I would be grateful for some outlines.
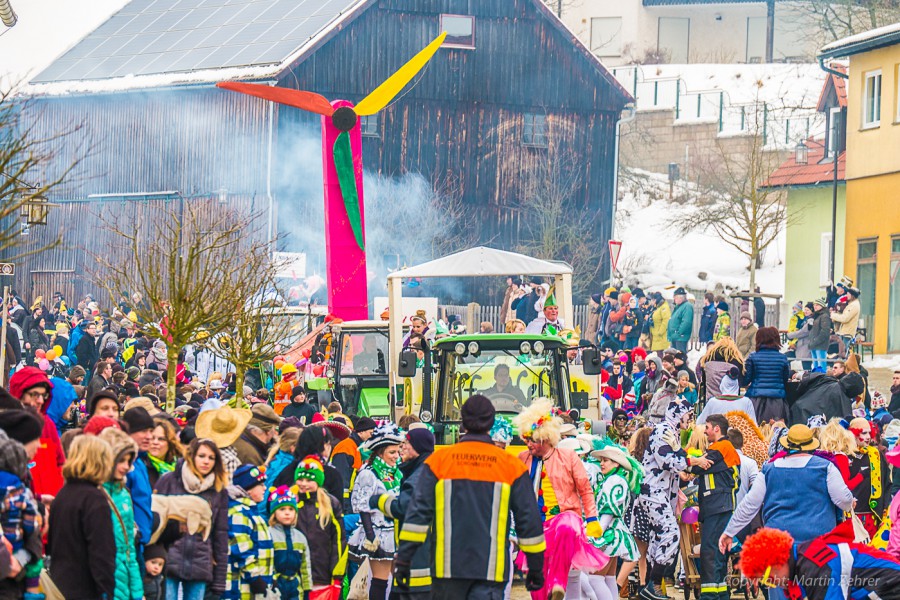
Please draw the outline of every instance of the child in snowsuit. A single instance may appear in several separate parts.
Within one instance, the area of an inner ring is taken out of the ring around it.
[[[144,548],[145,574],[143,578],[144,592],[144,596],[146,600],[165,600],[166,596],[165,589],[165,578],[163,574],[167,557],[165,549],[162,545],[154,544]]]
[[[270,515],[269,525],[274,547],[274,587],[280,594],[281,600],[299,600],[304,594],[312,589],[312,576],[307,539],[300,530],[296,529],[297,519],[297,495],[285,485],[278,488],[270,488],[267,504]]]

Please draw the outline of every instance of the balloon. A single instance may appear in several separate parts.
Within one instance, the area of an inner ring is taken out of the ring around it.
[[[46,352],[42,349],[37,349],[35,352],[35,357],[39,359],[41,359],[45,358]]]
[[[46,360],[51,361],[55,360],[56,359],[58,355],[55,351],[51,349],[46,352],[45,355]]]
[[[307,358],[303,358],[294,363],[294,366],[298,369],[303,369],[304,367],[308,362]]]
[[[45,371],[50,369],[50,365],[49,361],[45,358],[43,358],[39,360],[38,365],[41,370],[45,370]]]
[[[61,346],[59,345],[55,345],[52,349],[55,353],[57,357],[61,356],[63,355],[63,351]]]
[[[285,365],[284,361],[279,359],[280,360],[275,360],[273,364],[275,368],[275,369],[280,370]]]
[[[276,355],[273,359],[273,361],[277,362],[279,361],[283,362],[285,358],[283,355]]]
[[[324,365],[319,364],[321,365],[315,365],[313,368],[313,374],[318,377],[322,376],[324,372]]]
[[[686,524],[693,524],[698,522],[699,518],[699,508],[691,506],[686,508],[682,511],[681,518],[682,522]]]
[[[302,354],[303,358],[308,359],[309,359],[311,355],[311,351],[308,347],[307,349],[304,349],[301,354]]]

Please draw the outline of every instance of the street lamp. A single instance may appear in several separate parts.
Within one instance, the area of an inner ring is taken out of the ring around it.
[[[35,225],[46,225],[47,223],[50,207],[60,206],[58,204],[50,203],[46,197],[37,195],[24,200],[21,206],[21,216],[24,227]]]
[[[809,149],[802,140],[795,146],[795,163],[798,165],[808,165],[808,160]]]

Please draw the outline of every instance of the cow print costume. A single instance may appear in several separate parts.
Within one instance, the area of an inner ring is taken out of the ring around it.
[[[649,522],[650,532],[647,556],[650,567],[649,583],[660,584],[667,568],[675,562],[679,546],[679,528],[675,516],[676,503],[679,486],[679,473],[687,468],[687,455],[680,445],[680,424],[683,417],[692,411],[691,405],[683,398],[674,397],[667,406],[663,420],[654,426],[649,439],[649,445],[642,462],[645,475],[644,484],[635,505],[635,512],[641,511]]]

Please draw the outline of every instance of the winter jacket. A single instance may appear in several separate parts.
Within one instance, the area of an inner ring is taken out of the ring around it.
[[[745,363],[745,372],[741,382],[747,386],[746,396],[752,398],[763,397],[786,398],[785,384],[790,378],[791,373],[789,363],[785,355],[775,348],[760,348],[749,356]]]
[[[755,297],[753,300],[755,322],[759,328],[765,327],[765,316],[766,308],[764,299],[760,297]]]
[[[112,512],[105,493],[93,483],[82,480],[69,480],[55,497],[50,510],[53,516],[49,523],[47,554],[51,555],[50,576],[66,600],[113,600],[116,586],[116,562],[117,550],[112,521]]]
[[[30,350],[31,355],[34,355],[35,351],[39,349],[46,351],[46,350],[50,349],[50,341],[48,336],[41,330],[40,330],[38,325],[34,325],[28,332],[28,341],[31,347]]]
[[[685,301],[675,307],[668,324],[667,331],[668,340],[672,342],[686,342],[690,340],[692,333],[694,313],[692,303]]]
[[[809,345],[810,326],[809,328],[806,321],[793,331],[789,331],[786,335],[787,339],[795,341],[794,350],[795,357],[799,360],[809,359],[811,356]]]
[[[723,338],[731,336],[731,323],[730,314],[727,312],[723,312],[722,314],[718,314],[716,318],[713,335],[713,340],[718,341]]]
[[[411,461],[402,463],[400,467],[402,474],[402,483],[398,495],[387,493],[381,495],[378,500],[378,507],[386,516],[396,521],[395,530],[398,536],[404,522],[418,482],[422,473],[422,467],[432,453],[420,455]],[[427,533],[425,542],[419,546],[413,555],[410,564],[410,590],[414,592],[426,592],[430,590],[431,584],[431,533]]]
[[[267,454],[268,449],[265,443],[261,441],[248,431],[244,431],[232,446],[235,449],[242,464],[251,464],[256,466],[260,466],[264,464]]]
[[[53,400],[53,385],[44,373],[35,367],[25,367],[18,370],[9,383],[9,393],[16,398],[21,398],[25,391],[39,384],[44,384],[48,389],[50,396],[46,398],[41,408],[44,424],[40,440],[40,445],[33,460],[34,466],[31,470],[33,492],[38,497],[45,494],[55,496],[63,486],[62,469],[65,459],[56,425],[46,414]]]
[[[667,337],[668,326],[671,315],[671,311],[667,302],[663,301],[655,309],[652,314],[652,324],[649,332],[651,336],[651,351],[659,351],[664,350],[670,346]]]
[[[48,406],[46,415],[53,421],[57,428],[57,432],[60,436],[64,430],[69,424],[63,417],[68,407],[78,400],[78,395],[73,385],[65,379],[60,377],[53,377],[49,379],[53,385],[53,395],[51,401],[44,404]]]
[[[538,301],[539,297],[536,293],[532,292],[521,297],[513,299],[510,307],[516,311],[516,318],[528,324],[537,317],[538,313],[534,305]]]
[[[98,374],[95,374],[90,381],[86,389],[85,398],[89,406],[94,395],[112,385],[111,382],[107,380]]]
[[[847,305],[842,312],[832,312],[830,316],[832,322],[837,324],[835,326],[835,331],[838,335],[851,337],[856,335],[860,313],[860,303],[857,298],[853,298]]]
[[[756,342],[755,338],[758,327],[755,323],[751,323],[748,327],[739,326],[735,336],[735,343],[744,358],[748,357],[753,352],[756,350]]]
[[[688,467],[686,471],[697,476],[699,507],[699,518],[701,522],[708,517],[724,513],[732,513],[736,506],[736,495],[740,482],[740,456],[728,440],[724,439],[712,444],[704,455],[713,463],[708,469],[703,469],[698,466]]]
[[[699,341],[703,343],[713,340],[713,337],[715,332],[717,319],[717,312],[714,304],[710,304],[703,307],[701,314],[701,320],[698,333]]]
[[[618,342],[622,333],[624,323],[624,319],[628,309],[627,306],[616,305],[614,308],[610,304],[610,309],[606,321],[602,337],[606,340],[614,340]]]
[[[140,545],[148,545],[153,529],[153,518],[151,510],[152,499],[151,497],[153,489],[150,483],[148,467],[146,465],[149,460],[146,452],[140,451],[135,461],[132,469],[127,476],[127,485],[132,497],[134,512],[134,519],[138,529]]]
[[[743,372],[744,366],[736,360],[729,362],[725,361],[723,356],[720,352],[716,352],[711,356],[709,360],[703,361],[699,364],[696,372],[698,380],[698,394],[707,400],[721,395],[720,388],[721,381],[725,374],[734,366],[738,368],[739,372]]]
[[[221,594],[225,592],[228,562],[228,495],[224,489],[220,491],[211,488],[196,494],[209,502],[212,512],[212,532],[206,541],[201,534],[182,534],[167,547],[166,576],[187,581],[205,581],[212,591]],[[183,458],[178,463],[174,471],[161,477],[157,483],[156,493],[164,495],[189,495],[182,480],[182,471],[185,467]]]
[[[864,384],[862,379],[857,373],[849,373],[839,380],[823,373],[807,373],[800,382],[797,389],[797,399],[791,408],[791,424],[806,424],[809,417],[815,415],[824,415],[826,420],[833,418],[844,418],[851,414],[852,399],[864,391]]]
[[[830,344],[830,338],[832,326],[831,315],[828,310],[823,308],[818,311],[811,317],[812,323],[807,325],[809,328],[808,345],[810,350],[827,350]]]
[[[87,333],[83,333],[78,342],[75,348],[76,362],[90,372],[93,368],[99,358],[99,352],[95,338]]]
[[[341,477],[343,488],[342,500],[345,513],[351,513],[350,498],[356,473],[363,466],[359,446],[363,442],[355,432],[347,438],[338,443],[332,451],[330,458],[332,466],[337,470]]]
[[[587,521],[597,520],[597,507],[592,487],[583,463],[573,451],[561,448],[557,448],[541,465],[549,478],[554,491],[560,512],[571,511],[584,516]],[[523,462],[527,470],[531,471],[534,466],[534,458],[528,451],[519,452],[519,460]]]
[[[297,527],[306,538],[309,546],[313,585],[331,585],[334,579],[343,578],[345,564],[342,558],[345,552],[341,505],[337,499],[329,495],[332,506],[332,518],[323,528],[319,522],[319,512],[316,492],[307,494],[298,494]]]
[[[432,576],[441,579],[472,579],[483,581],[507,582],[512,571],[509,536],[511,521],[515,521],[519,548],[526,554],[529,568],[542,569],[546,546],[541,516],[532,483],[525,465],[505,451],[496,447],[487,435],[466,434],[458,444],[437,450],[425,461],[399,535],[400,545],[396,559],[410,564],[414,555],[426,541],[429,531],[433,531],[435,548],[444,549],[434,554]],[[563,460],[570,462],[573,455]],[[596,504],[592,508],[596,517]]]
[[[293,455],[291,453],[279,450],[266,467],[266,488],[275,487],[275,480],[282,472],[294,459]]]
[[[145,575],[143,579],[144,591],[144,596],[146,600],[165,600],[166,596],[165,591],[165,577],[163,573],[160,573],[157,577],[152,577]]]
[[[300,600],[302,594],[312,589],[312,574],[309,555],[310,551],[308,542],[300,530],[293,527],[285,527],[277,523],[269,527],[274,548],[273,566],[274,588],[278,590],[281,600]]]
[[[134,541],[134,533],[135,529],[131,495],[125,487],[114,482],[107,482],[103,486],[118,511],[118,516],[110,507],[109,511],[114,533],[116,546],[115,559],[115,600],[141,600],[144,594],[141,570],[137,561],[137,551]]]
[[[269,587],[273,581],[273,544],[267,523],[259,516],[257,506],[247,496],[244,490],[233,486],[229,488],[228,531],[229,542],[227,584],[226,591],[220,596],[224,600],[252,600],[256,585]]]
[[[589,312],[587,325],[585,329],[584,339],[585,339],[593,344],[598,343],[599,339],[598,336],[600,323],[601,307],[598,306],[596,309],[590,309]]]

